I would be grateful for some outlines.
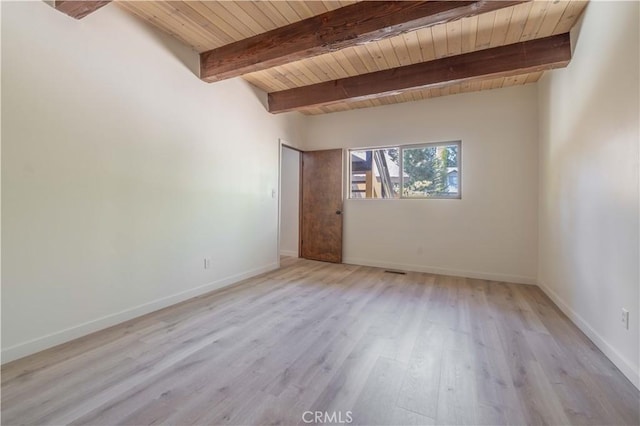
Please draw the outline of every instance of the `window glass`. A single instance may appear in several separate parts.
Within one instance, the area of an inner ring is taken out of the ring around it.
[[[446,144],[432,144],[423,146],[402,148],[402,159],[404,175],[402,195],[407,198],[454,197],[459,197],[459,143],[448,143]]]
[[[399,194],[400,184],[399,150],[396,146],[392,148],[361,150],[349,150],[350,162],[350,198],[398,198]]]

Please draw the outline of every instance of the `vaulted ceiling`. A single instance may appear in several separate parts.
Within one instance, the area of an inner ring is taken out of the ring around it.
[[[318,114],[525,84],[537,81],[545,70],[568,65],[571,55],[568,34],[587,4],[583,0],[408,2],[366,2],[356,5],[357,1],[130,1],[116,0],[116,5],[172,35],[201,54],[201,78],[211,82],[240,75],[250,83],[269,93],[270,111],[275,112],[296,110],[306,114]],[[101,6],[106,2],[84,2]]]

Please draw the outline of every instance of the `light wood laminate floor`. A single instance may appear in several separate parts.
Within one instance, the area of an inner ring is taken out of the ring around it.
[[[375,268],[331,264],[287,258],[280,269],[6,365],[2,369],[2,424],[211,424],[301,424],[304,411],[335,412],[342,420],[353,419],[353,424],[409,425],[414,424],[640,424],[639,393],[606,358],[537,287],[417,273],[391,274]]]

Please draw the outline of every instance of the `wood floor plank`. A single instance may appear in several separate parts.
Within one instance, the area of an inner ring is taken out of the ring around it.
[[[378,357],[373,368],[370,373],[358,398],[352,409],[353,424],[360,425],[386,425],[393,424],[394,418],[397,415],[395,402],[406,370],[406,365],[393,359],[382,357]]]
[[[398,396],[397,405],[402,408],[430,418],[435,419],[437,415],[438,396],[440,387],[441,370],[444,345],[447,329],[429,321],[424,321],[414,347],[403,383]]]
[[[393,419],[390,424],[394,425],[415,426],[428,426],[435,425],[435,420],[419,414],[396,406],[394,409]]]
[[[484,321],[477,324],[483,336],[492,336],[490,340],[492,344],[486,345],[487,339],[480,341],[472,336],[476,377],[476,384],[479,414],[478,423],[483,424],[526,424],[522,402],[518,398],[514,382],[505,353],[499,345],[493,345],[494,339],[499,341],[498,326],[494,321]]]
[[[402,303],[404,307],[402,311],[397,317],[397,321],[389,337],[384,339],[381,345],[380,354],[407,364],[411,355],[421,327],[422,321],[426,313],[424,306],[428,300],[430,292],[430,287],[426,282],[427,277],[434,278],[425,274],[411,274],[410,272],[402,282],[408,291],[404,297]]]
[[[355,424],[429,425],[434,424],[640,424],[640,393],[569,319],[537,287],[411,272],[404,275],[384,273],[383,269],[283,258],[279,269],[181,303],[2,366],[2,424],[70,424],[79,425],[214,424],[219,425],[306,424],[302,415],[307,411],[344,416],[349,411]]]
[[[547,376],[528,345],[522,331],[500,326],[500,333],[507,356],[506,357],[517,393],[524,412],[527,424],[570,424],[557,395],[552,389]]]
[[[445,336],[440,373],[437,407],[436,424],[475,425],[479,423],[478,391],[476,381],[476,370],[472,340],[469,335],[459,331],[449,329],[444,332]]]

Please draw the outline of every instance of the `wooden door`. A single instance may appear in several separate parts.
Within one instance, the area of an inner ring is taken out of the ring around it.
[[[341,149],[313,151],[302,152],[302,187],[301,210],[301,257],[308,259],[338,263],[342,263],[342,214],[343,192],[343,153]]]

